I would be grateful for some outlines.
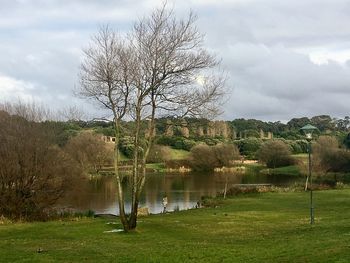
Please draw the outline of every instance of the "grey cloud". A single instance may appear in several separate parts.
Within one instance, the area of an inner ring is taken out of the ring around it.
[[[348,103],[350,96],[350,67],[333,62],[323,65],[316,65],[311,62],[307,56],[295,53],[284,48],[279,47],[270,49],[263,56],[265,49],[260,46],[255,46],[258,51],[252,52],[249,47],[245,52],[241,47],[239,57],[244,61],[251,61],[248,63],[236,63],[232,62],[231,80],[234,87],[232,99],[226,108],[229,115],[242,116],[249,118],[257,117],[270,120],[287,119],[302,115],[332,114],[336,116],[345,116],[349,110]],[[255,62],[253,54],[258,54]],[[235,56],[228,56],[234,60]],[[246,53],[247,59],[243,59]]]
[[[198,15],[198,27],[206,36],[205,46],[222,58],[224,67],[229,74],[228,87],[233,87],[233,93],[225,107],[223,118],[228,119],[243,117],[270,120],[287,120],[293,117],[306,115],[327,114],[341,117],[349,114],[348,101],[350,97],[350,59],[342,65],[335,61],[331,61],[327,64],[317,65],[310,60],[308,53],[320,49],[335,52],[350,51],[350,21],[350,2],[346,0],[325,0],[291,1],[269,0],[263,1],[249,0],[213,1],[186,0],[176,1],[168,1],[178,16],[186,15],[191,7]],[[80,0],[73,1],[37,0],[0,1],[0,74],[29,85],[31,89],[25,90],[26,85],[22,84],[18,91],[40,98],[57,107],[76,104],[89,108],[85,103],[72,96],[72,89],[77,83],[78,69],[81,57],[81,49],[87,45],[91,35],[97,30],[98,25],[108,23],[121,32],[128,30],[132,22],[153,8],[161,5],[161,1],[153,0],[141,1],[131,0],[108,1]]]

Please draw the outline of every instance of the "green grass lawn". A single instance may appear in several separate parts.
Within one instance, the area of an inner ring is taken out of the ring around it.
[[[185,150],[179,149],[174,149],[170,147],[169,146],[171,157],[171,159],[176,160],[182,159],[186,159],[189,156],[190,152]],[[126,160],[130,160],[129,158],[125,156],[122,152],[119,152],[121,161]]]
[[[190,152],[185,150],[177,149],[175,149],[171,148],[171,159],[177,160],[181,159],[185,159],[189,156]]]
[[[301,174],[299,167],[295,165],[291,165],[291,166],[280,167],[276,168],[266,168],[261,171],[261,172],[265,174],[278,175],[296,176],[300,176]]]
[[[270,193],[240,196],[226,200],[216,208],[209,208],[185,211],[163,215],[157,215],[140,218],[137,231],[132,233],[103,233],[121,225],[105,224],[111,220],[104,219],[81,219],[77,221],[58,221],[42,223],[21,223],[0,225],[0,262],[7,262],[345,262],[350,262],[350,188],[341,190],[315,191],[315,225],[309,225],[309,193],[304,192],[286,193]],[[44,253],[36,253],[39,247],[43,249]]]
[[[147,165],[146,163],[146,168],[153,169],[155,171],[161,172],[165,170],[165,168],[166,168],[164,163],[148,163]]]

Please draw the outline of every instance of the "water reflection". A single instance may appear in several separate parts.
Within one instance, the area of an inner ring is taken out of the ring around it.
[[[203,196],[216,196],[217,192],[222,192],[227,182],[228,188],[234,184],[257,183],[270,183],[280,185],[284,185],[292,183],[300,179],[294,179],[283,176],[271,176],[251,174],[204,174],[200,173],[182,174],[148,174],[141,200],[140,205],[148,207],[150,213],[161,213],[163,210],[162,198],[167,196],[168,200],[167,210],[170,211],[177,209],[183,210],[193,208],[201,198]],[[92,210],[98,213],[118,214],[117,193],[117,185],[114,177],[106,176],[102,176],[82,182],[79,187],[70,193],[61,203],[72,208],[80,210]],[[126,211],[130,211],[130,200],[126,198]],[[129,191],[127,184],[124,191]],[[126,197],[131,196],[127,192]]]

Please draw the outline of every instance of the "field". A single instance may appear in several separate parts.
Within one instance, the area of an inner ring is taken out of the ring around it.
[[[312,227],[309,223],[309,194],[305,192],[269,193],[241,196],[217,201],[217,207],[198,209],[140,218],[137,231],[130,233],[122,233],[104,232],[120,228],[120,224],[108,224],[112,219],[91,218],[35,223],[13,223],[3,222],[0,226],[0,262],[7,262],[350,262],[350,211],[349,207],[350,189],[315,191],[315,223]]]

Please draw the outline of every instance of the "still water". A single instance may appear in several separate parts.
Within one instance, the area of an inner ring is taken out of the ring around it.
[[[218,192],[223,192],[227,181],[228,188],[236,184],[244,184],[267,183],[275,185],[288,185],[300,182],[300,178],[292,178],[284,176],[277,176],[253,174],[223,174],[219,173],[215,174],[188,173],[184,174],[177,173],[165,174],[157,174],[148,174],[143,192],[141,198],[140,207],[147,207],[150,213],[161,213],[163,210],[162,198],[166,196],[168,200],[167,211],[172,211],[175,209],[183,210],[193,208],[201,198],[203,196],[216,196]],[[62,204],[67,207],[82,211],[92,210],[96,213],[118,214],[117,191],[117,186],[115,178],[111,176],[101,176],[86,181],[66,197]],[[126,211],[130,211],[130,200],[126,199]]]

